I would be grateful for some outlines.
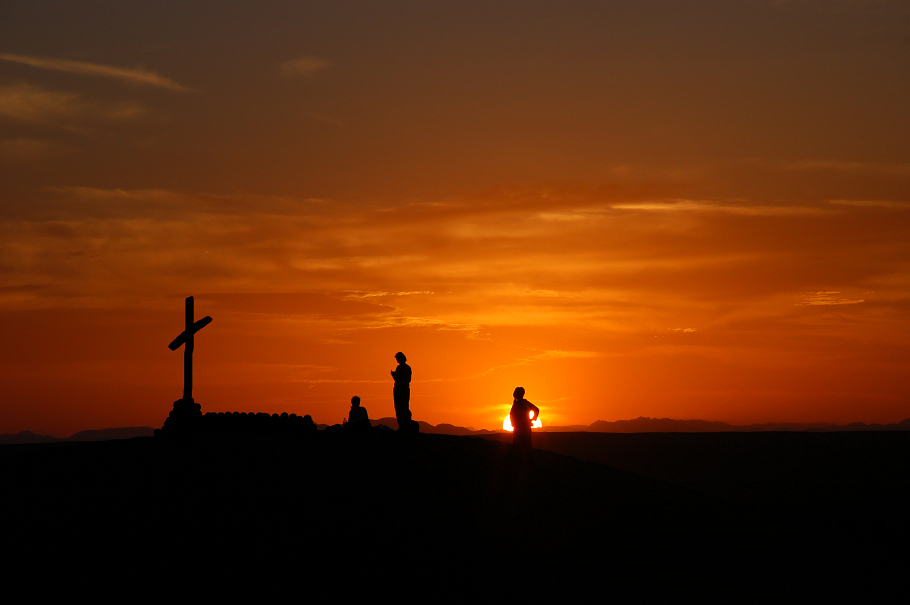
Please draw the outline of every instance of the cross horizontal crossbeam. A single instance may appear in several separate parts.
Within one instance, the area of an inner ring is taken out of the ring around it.
[[[187,331],[185,330],[168,345],[169,349],[175,350],[185,343],[187,339]],[[191,334],[194,334],[210,323],[213,319],[209,316],[207,316],[197,321],[192,325]]]

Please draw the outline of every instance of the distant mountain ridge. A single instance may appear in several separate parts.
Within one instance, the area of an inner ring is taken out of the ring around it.
[[[717,432],[806,431],[825,432],[848,431],[910,430],[910,417],[898,423],[880,424],[853,423],[842,425],[831,423],[798,423],[772,422],[760,424],[734,425],[719,421],[691,420],[680,420],[664,418],[639,417],[631,420],[607,421],[599,420],[589,425],[545,426],[541,429],[545,432],[573,432],[578,431],[624,433],[657,432]]]
[[[418,421],[421,433],[455,435],[474,435],[495,433],[500,431],[491,431],[486,429],[476,430],[444,423],[435,426],[422,421]],[[385,417],[378,419],[371,419],[370,421],[373,426],[384,425],[394,430],[398,429],[398,423],[395,417]]]
[[[58,438],[46,435],[39,435],[27,430],[16,434],[0,434],[0,445],[17,444],[44,443],[69,442],[102,441],[140,437],[154,436],[154,429],[150,427],[121,427],[96,430],[86,430],[78,432],[67,438]]]
[[[418,421],[421,433],[454,435],[458,436],[465,435],[479,435],[495,433],[503,431],[492,431],[485,429],[477,430],[444,423],[437,425],[432,425],[423,421]],[[385,417],[377,419],[369,419],[373,427],[383,425],[393,430],[398,430],[398,423],[396,417]],[[317,424],[317,430],[325,430],[329,425],[325,424]]]
[[[850,423],[842,426],[831,423],[784,423],[772,422],[760,424],[734,425],[718,421],[693,420],[680,420],[665,418],[638,417],[630,420],[608,421],[599,420],[587,425],[544,426],[540,431],[547,432],[598,432],[621,433],[670,432],[751,432],[774,431],[807,432],[870,431],[910,431],[910,417],[898,423],[884,424]],[[122,427],[105,429],[80,431],[67,438],[58,438],[26,431],[15,434],[0,434],[0,445],[41,443],[99,441],[154,436],[154,429],[150,427]],[[445,423],[433,425],[419,420],[420,432],[431,434],[460,435],[481,435],[503,432],[502,430],[473,429]],[[384,425],[394,430],[398,428],[398,422],[393,416],[370,420],[373,426]],[[323,430],[329,425],[319,423],[316,428]]]
[[[809,431],[824,432],[847,431],[910,430],[910,417],[898,423],[886,424],[877,424],[853,423],[845,425],[837,425],[833,423],[771,423],[744,425],[733,425],[719,421],[691,420],[681,420],[662,418],[639,417],[631,420],[607,421],[599,420],[587,425],[544,426],[537,431],[548,432],[601,432],[624,433],[659,432],[712,432]],[[503,432],[502,430],[473,429],[446,424],[433,425],[420,421],[421,432],[436,434],[461,435],[478,435]],[[373,427],[382,424],[397,431],[398,424],[394,417],[385,417],[371,420]],[[323,429],[328,425],[318,425],[318,429]]]

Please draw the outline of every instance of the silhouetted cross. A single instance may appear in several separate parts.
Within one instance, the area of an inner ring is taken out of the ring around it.
[[[194,347],[194,334],[210,323],[212,318],[207,316],[194,323],[194,298],[191,296],[186,298],[185,305],[185,330],[168,345],[171,350],[175,350],[184,344],[184,386],[183,399],[192,401],[192,355]]]

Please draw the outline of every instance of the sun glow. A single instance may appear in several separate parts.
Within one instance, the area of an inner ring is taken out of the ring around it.
[[[514,430],[511,424],[509,415],[507,415],[503,422],[503,430],[511,432]],[[538,418],[532,422],[532,428],[542,428],[542,423],[538,415]],[[533,416],[533,412],[529,411],[529,418]]]

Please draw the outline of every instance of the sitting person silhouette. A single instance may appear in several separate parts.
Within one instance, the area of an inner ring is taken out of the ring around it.
[[[369,419],[367,410],[363,407],[361,407],[361,400],[359,396],[353,396],[351,400],[351,408],[348,420],[345,426],[347,429],[360,431],[371,429],[371,424]]]
[[[539,417],[539,408],[532,403],[524,399],[525,391],[524,387],[517,387],[513,393],[513,402],[509,416],[510,422],[513,428],[513,445],[525,452],[532,449],[531,441],[532,439],[532,423]],[[533,411],[533,417],[529,414]]]

